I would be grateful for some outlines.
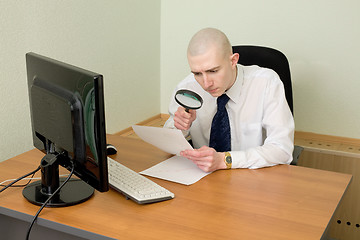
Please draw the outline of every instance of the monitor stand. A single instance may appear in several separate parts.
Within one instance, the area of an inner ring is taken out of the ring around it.
[[[59,186],[64,182],[66,178],[59,178],[59,155],[50,153],[45,155],[45,156],[41,161],[41,181],[37,181],[28,185],[28,186],[23,189],[23,196],[30,202],[36,205],[41,205],[47,200],[50,195],[54,193]],[[46,207],[62,207],[74,205],[81,203],[89,199],[93,194],[95,190],[91,186],[79,179],[70,179],[56,195],[47,203]]]

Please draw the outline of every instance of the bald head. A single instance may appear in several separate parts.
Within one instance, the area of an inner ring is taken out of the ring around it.
[[[215,49],[220,52],[218,53],[223,53],[224,57],[229,56],[232,54],[232,48],[230,43],[227,37],[224,33],[217,29],[211,28],[205,28],[196,33],[192,38],[188,46],[188,53],[187,51],[188,56],[196,56],[201,55],[205,53],[209,50],[211,49]]]

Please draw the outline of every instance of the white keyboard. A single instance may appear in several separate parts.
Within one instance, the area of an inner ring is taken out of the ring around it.
[[[111,187],[118,191],[122,193],[127,197],[140,204],[157,202],[167,200],[174,198],[174,194],[156,183],[134,171],[130,169],[116,161],[108,157],[108,171],[109,183]]]

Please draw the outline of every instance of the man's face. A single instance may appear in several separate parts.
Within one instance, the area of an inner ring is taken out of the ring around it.
[[[196,80],[201,86],[204,90],[208,92],[214,97],[220,96],[227,90],[232,86],[235,81],[236,75],[236,67],[237,59],[233,60],[233,55],[224,57],[224,55],[218,51],[217,51],[215,47],[211,47],[206,53],[200,55],[194,56],[188,55],[188,60],[191,71],[193,73]]]

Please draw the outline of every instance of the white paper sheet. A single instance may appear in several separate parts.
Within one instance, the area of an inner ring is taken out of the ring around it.
[[[139,173],[146,175],[187,185],[192,184],[209,174],[200,169],[191,161],[179,155],[181,151],[188,149],[194,149],[184,137],[181,130],[146,126],[145,126],[133,125],[132,127],[136,134],[145,141],[157,147],[162,150],[172,154],[177,155],[166,160],[152,167]]]
[[[209,174],[204,172],[200,169],[191,161],[181,156],[175,156],[152,167],[139,173],[146,175],[162,179],[179,183],[186,185],[190,185],[196,182],[202,178]]]
[[[132,127],[136,134],[140,137],[145,141],[155,146],[164,151],[175,155],[179,155],[181,151],[188,149],[193,149],[189,143],[184,137],[181,131],[182,130],[156,127],[145,126],[133,125]]]

